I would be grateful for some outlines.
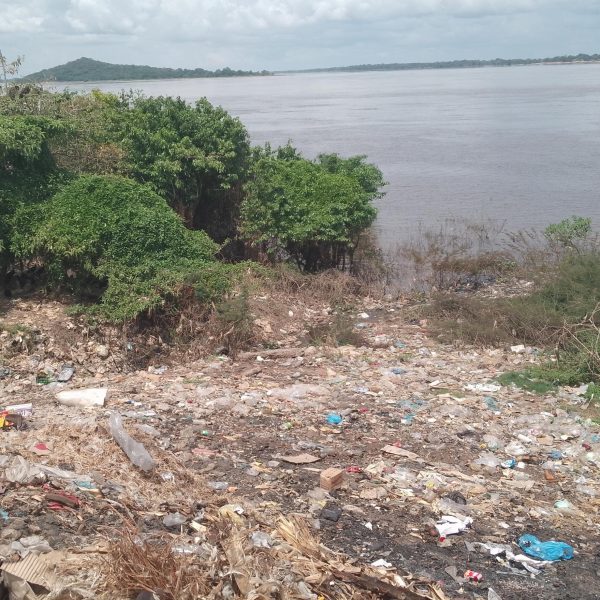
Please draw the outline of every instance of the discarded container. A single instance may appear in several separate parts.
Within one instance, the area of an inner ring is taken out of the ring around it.
[[[140,468],[144,471],[149,472],[155,468],[156,463],[142,444],[131,437],[123,428],[121,415],[113,411],[109,418],[109,430],[112,436],[134,465]]]
[[[342,423],[343,419],[341,415],[334,413],[330,413],[327,417],[327,422],[331,425],[338,425]]]
[[[2,411],[0,414],[0,427],[6,430],[14,427],[14,428],[19,430],[24,428],[24,418],[19,414],[10,413],[7,411]]]
[[[85,407],[104,406],[108,393],[108,388],[89,388],[88,389],[61,391],[56,396],[58,402],[66,406]]]
[[[548,561],[568,560],[574,558],[574,551],[573,547],[566,543],[552,540],[543,542],[536,537],[530,534],[524,534],[519,538],[518,543],[519,547],[528,555],[541,560]]]
[[[464,578],[470,581],[480,582],[483,578],[483,576],[481,573],[470,570],[466,570],[464,574]]]

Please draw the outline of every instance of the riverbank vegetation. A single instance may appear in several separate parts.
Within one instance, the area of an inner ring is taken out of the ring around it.
[[[468,227],[450,232],[442,230],[425,232],[420,242],[407,245],[402,254],[416,265],[422,281],[428,281],[430,286],[418,310],[430,321],[433,332],[442,339],[495,346],[530,346],[543,356],[542,365],[533,367],[525,372],[510,375],[514,383],[539,389],[553,389],[557,386],[600,381],[600,239],[592,228],[591,219],[573,216],[546,228],[541,236],[533,232],[510,233],[502,237],[489,229]],[[488,294],[485,289],[493,283],[497,294]],[[495,249],[481,240],[489,235]]]
[[[312,273],[331,268],[352,271],[355,250],[377,216],[373,202],[382,195],[383,179],[380,170],[361,156],[347,158],[324,154],[311,161],[290,145],[277,149],[252,147],[244,123],[202,98],[192,106],[177,98],[148,98],[132,93],[119,96],[95,92],[89,94],[51,93],[35,85],[11,85],[0,98],[0,271],[2,285],[9,294],[16,280],[34,275],[36,285],[50,292],[70,293],[90,314],[114,322],[129,322],[139,318],[172,316],[183,301],[188,308],[192,300],[200,307],[220,302],[246,272],[289,262],[302,272]]]

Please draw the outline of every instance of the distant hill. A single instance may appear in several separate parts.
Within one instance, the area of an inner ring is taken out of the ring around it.
[[[319,72],[345,72],[378,71],[410,70],[425,69],[448,69],[496,66],[514,66],[536,64],[558,64],[581,63],[600,62],[600,54],[579,54],[577,55],[566,55],[549,58],[517,59],[503,59],[499,58],[490,60],[464,60],[444,61],[425,63],[393,63],[367,64],[338,67],[319,68],[290,71],[302,73]]]
[[[226,68],[213,71],[202,69],[182,69],[164,68],[136,65],[129,65],[113,64],[83,57],[62,65],[40,71],[21,78],[22,81],[61,81],[65,82],[78,81],[134,80],[166,79],[173,78],[197,78],[220,77],[249,76],[270,75],[268,71],[257,72],[237,70]]]

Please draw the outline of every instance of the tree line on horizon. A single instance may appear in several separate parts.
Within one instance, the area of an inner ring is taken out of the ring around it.
[[[520,66],[538,64],[569,63],[578,62],[600,62],[600,54],[579,54],[577,55],[563,55],[550,58],[510,59],[499,58],[488,60],[467,59],[447,61],[400,63],[385,63],[352,65],[348,66],[305,69],[293,72],[348,72],[371,71],[415,70],[426,69],[442,69],[471,68],[491,66]]]

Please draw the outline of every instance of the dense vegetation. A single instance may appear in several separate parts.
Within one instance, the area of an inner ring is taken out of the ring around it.
[[[141,65],[129,65],[113,64],[96,60],[89,58],[83,57],[55,67],[39,71],[24,77],[23,81],[37,82],[58,81],[66,82],[77,81],[135,80],[186,78],[227,77],[242,76],[270,75],[267,71],[258,72],[238,70],[233,70],[227,67],[213,71],[200,68],[192,69],[184,69],[164,68]]]
[[[183,302],[200,304],[218,300],[233,285],[237,274],[248,268],[248,256],[266,262],[291,261],[306,272],[332,268],[352,269],[354,249],[376,216],[373,201],[381,195],[382,173],[361,156],[346,158],[325,154],[310,162],[290,145],[280,149],[251,148],[245,126],[237,119],[203,99],[192,106],[177,98],[147,98],[134,94],[113,95],[96,92],[90,94],[52,93],[28,84],[16,84],[0,97],[0,284],[35,269],[37,283],[50,290],[69,291],[87,305],[86,310],[114,321],[127,321],[143,315],[175,314]]]
[[[350,72],[373,71],[386,71],[432,69],[447,69],[466,68],[487,67],[491,66],[498,67],[541,64],[548,64],[582,62],[600,62],[600,54],[579,54],[577,55],[563,55],[550,58],[512,59],[506,59],[498,58],[490,60],[465,59],[461,60],[431,62],[366,64],[336,67],[308,69],[297,72]]]

